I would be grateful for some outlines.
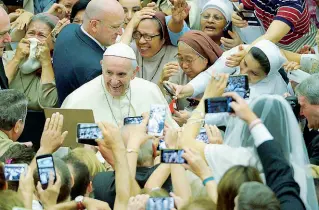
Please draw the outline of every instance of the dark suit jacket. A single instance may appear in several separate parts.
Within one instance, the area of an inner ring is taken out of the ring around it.
[[[318,165],[319,165],[319,132],[316,130],[309,130],[308,126],[306,126],[304,130],[304,138],[308,154],[309,158],[311,164]]]
[[[8,89],[8,80],[6,76],[2,60],[1,56],[0,58],[0,85],[1,89]]]
[[[303,202],[300,197],[300,189],[299,185],[295,181],[293,177],[293,170],[288,163],[280,149],[280,145],[274,140],[270,140],[272,141],[267,141],[260,145],[257,149],[258,154],[262,163],[264,171],[266,178],[267,185],[271,188],[276,195],[281,205],[281,210],[301,210],[305,209]]]
[[[102,73],[101,68],[100,62],[102,59],[104,51],[97,43],[85,34],[84,34],[79,25],[75,24],[68,24],[60,33],[56,41],[55,48],[53,56],[53,66],[55,74],[56,84],[59,100],[60,105],[69,94],[82,85],[98,76]]]

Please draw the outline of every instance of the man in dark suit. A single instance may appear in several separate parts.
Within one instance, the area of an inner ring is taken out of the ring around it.
[[[6,43],[12,42],[9,34],[10,28],[10,20],[8,15],[5,10],[1,7],[0,8],[0,89],[7,89],[8,87],[8,81],[5,72],[2,60],[3,51]]]
[[[53,59],[53,65],[55,73],[56,83],[60,105],[69,94],[82,85],[98,76],[102,73],[100,62],[102,59],[106,47],[115,43],[117,37],[122,34],[122,28],[124,21],[124,11],[121,5],[115,0],[92,0],[88,5],[83,16],[83,25],[81,26],[75,24],[71,24],[65,27],[60,33],[56,41]]]
[[[302,82],[296,87],[295,92],[298,97],[298,101],[300,105],[300,115],[304,116],[307,120],[308,124],[304,131],[304,135],[305,141],[307,148],[310,161],[311,164],[319,165],[319,131],[318,133],[319,125],[319,73],[313,75]],[[313,129],[310,132],[309,129]]]

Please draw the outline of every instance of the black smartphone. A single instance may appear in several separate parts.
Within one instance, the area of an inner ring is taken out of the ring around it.
[[[168,84],[164,83],[163,82],[163,86],[166,91],[171,97],[175,96],[175,94],[173,90]]]
[[[194,107],[198,106],[198,105],[200,101],[196,99],[192,98],[186,98],[186,99],[189,103],[189,105],[190,107]]]
[[[248,98],[249,96],[249,87],[248,76],[246,75],[237,75],[235,76],[229,76],[227,85],[224,92],[235,92],[243,98]]]
[[[96,139],[103,139],[103,137],[102,133],[97,124],[91,123],[79,123],[77,126],[77,142],[82,144],[86,144],[90,145],[97,146]]]
[[[148,199],[146,207],[146,210],[157,210],[161,209],[162,210],[169,210],[173,208],[174,208],[174,198],[172,197],[152,197]]]
[[[232,109],[229,105],[230,102],[232,102],[232,98],[230,97],[215,97],[213,98],[209,98],[205,99],[205,112],[208,113],[218,113],[227,112],[232,113],[233,111]]]
[[[163,149],[165,150],[161,150],[161,163],[176,164],[183,164],[188,162],[181,156],[184,154],[184,150],[180,149]]]
[[[16,6],[23,7],[23,4],[24,0],[2,0],[3,3],[7,6]]]
[[[38,156],[37,155],[36,160],[38,171],[39,178],[43,189],[46,189],[48,185],[49,181],[50,173],[52,172],[54,176],[54,183],[56,180],[56,172],[55,170],[53,157],[51,154],[47,154],[45,155]]]
[[[135,124],[140,124],[142,122],[143,118],[142,116],[137,116],[135,117],[128,117],[124,118],[124,125]]]

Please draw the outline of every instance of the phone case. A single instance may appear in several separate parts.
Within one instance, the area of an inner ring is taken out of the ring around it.
[[[166,106],[164,105],[151,105],[150,113],[150,117],[148,125],[148,133],[149,135],[158,136],[162,136],[163,134],[165,121],[166,115]]]

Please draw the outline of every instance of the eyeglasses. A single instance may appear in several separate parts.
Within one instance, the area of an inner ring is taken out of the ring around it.
[[[159,36],[160,36],[160,34],[154,35],[141,34],[141,33],[137,31],[135,32],[134,32],[132,37],[136,40],[140,40],[142,36],[146,41],[152,41],[153,38]]]
[[[208,20],[212,17],[213,20],[219,22],[225,19],[225,18],[216,14],[212,15],[208,14],[202,14],[202,18],[207,21]]]
[[[184,59],[182,56],[177,54],[177,55],[174,56],[175,60],[176,58],[180,65],[181,64],[183,63],[184,64],[190,65],[200,57],[200,56],[195,57],[197,58],[192,58],[188,57]]]

